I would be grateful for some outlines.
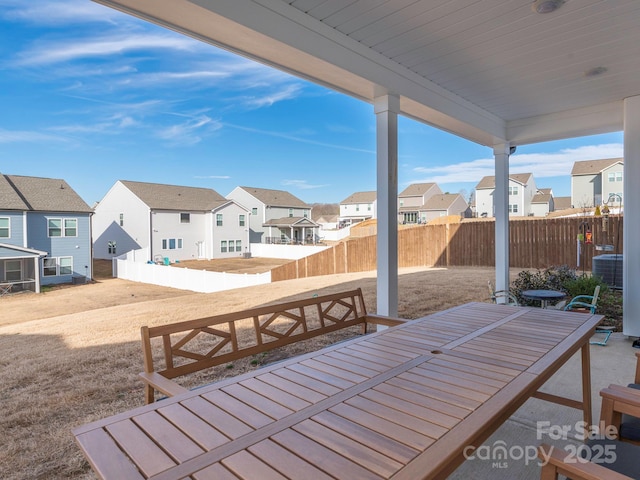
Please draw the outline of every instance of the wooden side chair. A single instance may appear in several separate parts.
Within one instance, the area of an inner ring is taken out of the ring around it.
[[[640,479],[640,470],[638,462],[640,455],[640,444],[636,444],[623,437],[621,430],[621,419],[623,414],[640,415],[640,390],[617,385],[611,385],[600,392],[603,399],[601,413],[601,424],[615,429],[605,430],[609,433],[598,438],[587,439],[583,447],[568,450],[543,444],[539,447],[538,457],[544,461],[549,460],[541,469],[541,480],[557,480],[559,473],[573,480],[619,480]],[[578,459],[571,455],[577,452],[582,457]]]
[[[520,306],[517,297],[508,290],[496,290],[492,282],[488,280],[488,285],[490,296],[491,302],[497,304],[502,304],[514,306]]]

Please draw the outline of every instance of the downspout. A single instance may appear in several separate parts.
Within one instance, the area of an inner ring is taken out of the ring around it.
[[[153,231],[152,212],[150,208],[149,211],[149,256],[148,260],[152,262],[154,257],[153,250]]]

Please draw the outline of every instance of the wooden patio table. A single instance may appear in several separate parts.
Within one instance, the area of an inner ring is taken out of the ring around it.
[[[602,316],[589,314],[479,303],[470,303],[288,360],[74,429],[75,438],[95,472],[104,479],[270,479],[291,478],[392,479],[445,478],[463,462],[465,446],[478,446],[532,395],[583,410],[585,422],[592,425],[591,408],[589,340]],[[579,401],[537,391],[576,351],[581,350],[583,399]]]

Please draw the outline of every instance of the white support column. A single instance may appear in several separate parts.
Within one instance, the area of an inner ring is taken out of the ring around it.
[[[41,287],[40,280],[40,272],[39,263],[40,257],[35,257],[34,260],[34,269],[35,289],[35,293],[40,293]]]
[[[509,287],[509,223],[508,200],[509,170],[510,143],[505,143],[494,146],[495,170],[495,186],[493,198],[494,213],[495,219],[495,250],[496,290],[507,290]]]
[[[623,333],[628,336],[640,337],[640,247],[638,243],[640,236],[640,190],[637,186],[637,180],[640,176],[640,95],[624,99],[624,159],[623,182],[623,202],[624,210],[623,247]]]
[[[393,316],[397,316],[398,308],[398,244],[397,193],[398,189],[397,172],[398,143],[397,132],[397,115],[399,111],[399,97],[391,95],[385,95],[374,99],[374,110],[376,117],[377,155],[377,203],[378,207],[377,230],[377,314]]]

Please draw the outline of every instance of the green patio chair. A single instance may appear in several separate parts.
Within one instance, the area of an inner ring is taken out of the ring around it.
[[[593,295],[579,295],[575,297],[565,306],[564,310],[567,311],[572,310],[589,312],[593,314],[596,312],[600,289],[600,285],[595,287]],[[604,346],[612,333],[611,329],[600,327],[596,327],[595,333],[604,334],[604,339],[600,341],[591,341],[590,344]]]
[[[492,303],[499,304],[509,305],[514,306],[520,306],[516,296],[507,290],[495,290],[495,289],[491,281],[488,281],[488,285],[490,296]]]

